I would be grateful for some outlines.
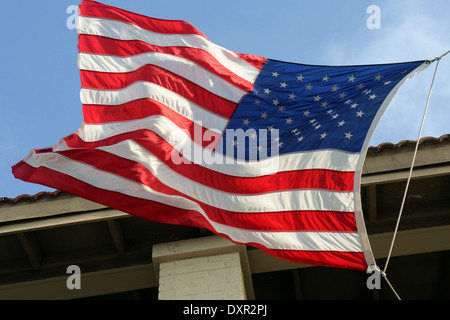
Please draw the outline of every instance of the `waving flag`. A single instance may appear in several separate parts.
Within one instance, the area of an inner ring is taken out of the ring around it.
[[[154,19],[95,2],[84,0],[79,8],[79,61],[84,122],[78,132],[61,140],[52,148],[33,151],[13,168],[14,175],[20,179],[60,189],[136,216],[159,222],[205,228],[236,243],[255,246],[277,257],[300,263],[344,268],[365,269],[374,262],[365,228],[359,191],[361,170],[370,139],[381,116],[404,81],[427,66],[427,61],[377,65],[345,66],[318,66],[281,62],[254,55],[237,53],[216,45],[197,29],[186,22]]]

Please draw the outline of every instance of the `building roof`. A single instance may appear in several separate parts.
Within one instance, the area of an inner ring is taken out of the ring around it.
[[[369,147],[367,154],[369,156],[375,155],[385,152],[389,151],[393,151],[403,149],[415,148],[416,144],[416,140],[403,140],[395,144],[388,142],[382,143],[377,146],[373,146]],[[445,134],[439,137],[425,137],[419,140],[419,147],[444,145],[445,144],[450,144],[450,134]]]

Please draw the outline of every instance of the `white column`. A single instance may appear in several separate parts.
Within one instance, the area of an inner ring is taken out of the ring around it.
[[[254,299],[253,290],[245,246],[238,246],[224,238],[215,236],[159,244],[154,246],[152,255],[156,273],[159,279],[159,300],[237,300]]]

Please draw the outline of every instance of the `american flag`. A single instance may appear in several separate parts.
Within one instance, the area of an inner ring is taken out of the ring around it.
[[[320,66],[282,62],[254,55],[237,53],[214,44],[201,32],[187,22],[155,19],[92,1],[84,0],[80,6],[78,21],[79,41],[79,62],[84,123],[76,133],[62,139],[52,148],[33,151],[12,169],[17,178],[66,191],[142,218],[160,222],[205,228],[236,243],[254,246],[282,259],[305,264],[366,270],[367,266],[375,263],[366,232],[359,193],[361,170],[370,139],[381,116],[404,81],[427,66],[427,61],[377,65],[343,66]]]

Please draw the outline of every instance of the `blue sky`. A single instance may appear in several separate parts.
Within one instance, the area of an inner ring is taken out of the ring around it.
[[[149,0],[104,0],[100,2],[157,18],[187,20],[217,44],[238,52],[255,54],[279,60],[309,64],[332,65],[371,64],[431,59],[450,50],[450,21],[448,17],[450,2],[446,0],[422,0],[372,1],[350,0],[345,1],[317,0],[244,1],[180,0],[153,1]],[[11,167],[27,155],[32,148],[46,148],[55,145],[58,140],[75,132],[82,124],[79,71],[77,65],[77,30],[66,27],[72,12],[67,13],[68,7],[81,2],[72,0],[22,1],[6,1],[0,12],[0,27],[2,31],[0,60],[0,197],[10,197],[53,190],[46,187],[20,181],[12,176]],[[435,65],[434,64],[405,83],[386,112],[375,133],[371,145],[417,138],[422,117]],[[450,132],[450,53],[440,63],[422,136],[438,137]],[[380,29],[369,29],[365,23],[370,16],[366,10],[371,4],[380,7]]]

